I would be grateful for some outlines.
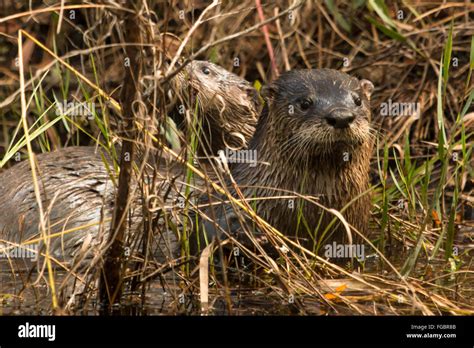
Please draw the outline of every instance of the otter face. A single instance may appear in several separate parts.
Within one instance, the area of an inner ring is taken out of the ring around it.
[[[258,93],[249,82],[235,74],[211,62],[195,60],[191,62],[177,75],[176,82],[178,93],[182,99],[187,100],[189,106],[194,107],[197,99],[204,132],[201,137],[203,144],[208,143],[214,153],[227,147],[237,149],[246,146],[255,129],[257,121],[259,105]]]
[[[212,63],[205,61],[193,61],[185,67],[183,77],[187,81],[186,83],[199,97],[201,99],[206,102],[212,100],[219,91],[222,90],[223,80],[229,72],[222,68]]]
[[[295,145],[299,141],[309,144],[315,144],[330,150],[329,146],[334,144],[343,143],[352,145],[364,143],[370,139],[370,111],[369,102],[371,93],[374,87],[370,81],[357,79],[339,71],[327,69],[316,69],[312,70],[296,70],[287,72],[262,92],[268,103],[274,128],[286,133]],[[288,134],[289,129],[293,134]]]
[[[224,90],[233,85],[243,85],[246,81],[233,73],[217,65],[207,61],[203,61],[195,60],[188,64],[185,69],[187,77],[198,93],[206,94],[208,91],[214,93],[220,93]]]
[[[212,84],[217,84],[222,78],[224,76],[230,72],[210,62],[204,61],[199,61],[195,60],[197,61],[193,61],[186,66],[186,71],[190,80],[194,80],[204,86]]]

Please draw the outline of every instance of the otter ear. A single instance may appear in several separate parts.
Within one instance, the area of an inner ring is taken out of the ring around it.
[[[374,86],[372,82],[368,80],[364,79],[360,81],[362,91],[369,101],[372,93],[374,89]]]
[[[260,89],[260,93],[261,97],[267,101],[273,99],[276,93],[276,87],[270,84],[271,85],[264,86]]]

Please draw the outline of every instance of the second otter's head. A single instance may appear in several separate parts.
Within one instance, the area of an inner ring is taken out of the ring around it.
[[[186,66],[182,73],[178,74],[176,80],[182,99],[188,99],[192,108],[196,100],[199,106],[203,129],[201,144],[208,144],[212,153],[216,154],[219,150],[223,150],[227,147],[236,149],[247,146],[248,141],[254,133],[259,111],[259,101],[257,92],[248,81],[231,72],[211,62],[194,60]]]
[[[339,71],[327,69],[315,69],[311,70],[294,70],[283,74],[273,83],[262,90],[262,95],[266,100],[268,113],[265,120],[267,131],[271,131],[281,147],[281,154],[285,156],[293,154],[328,155],[342,147],[354,147],[369,142],[371,138],[369,99],[374,87],[370,81],[357,79]],[[299,151],[292,150],[299,147]]]

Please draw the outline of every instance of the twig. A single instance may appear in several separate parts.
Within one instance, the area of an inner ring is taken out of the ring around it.
[[[122,145],[118,188],[115,200],[113,215],[108,242],[110,246],[107,250],[99,287],[102,314],[116,314],[113,305],[120,303],[122,290],[124,254],[123,249],[126,238],[125,234],[126,228],[126,219],[129,209],[130,183],[132,176],[132,166],[134,155],[134,141],[135,137],[134,116],[133,105],[141,86],[138,82],[141,75],[141,50],[138,49],[138,44],[125,47],[126,56],[130,59],[130,65],[125,71],[124,83],[121,95],[124,125],[126,135],[123,139]],[[139,22],[136,14],[127,13],[125,17],[125,42],[141,43],[141,38]]]
[[[270,60],[272,68],[272,78],[275,78],[279,76],[279,72],[276,64],[273,47],[272,46],[269,35],[268,27],[267,25],[263,25],[261,29],[264,35],[265,40]],[[265,17],[263,11],[261,3],[261,0],[255,0],[256,2],[256,6],[259,18],[260,18],[261,22],[265,22]]]
[[[167,75],[165,79],[161,83],[162,85],[166,84],[170,80],[184,68],[188,64],[195,59],[201,54],[211,48],[244,35],[248,34],[277,19],[282,17],[292,11],[301,6],[306,0],[298,0],[295,4],[279,14],[279,15],[270,18],[260,23],[249,28],[236,33],[232,34],[210,43],[203,46],[197,51],[186,59],[181,66],[171,73]]]
[[[194,32],[200,25],[202,22],[203,24],[203,19],[206,13],[219,4],[219,0],[215,0],[207,7],[206,7],[199,17],[198,19],[187,33],[185,38],[178,49],[174,57],[167,70],[167,74],[172,70],[180,56],[184,48],[191,36]]]

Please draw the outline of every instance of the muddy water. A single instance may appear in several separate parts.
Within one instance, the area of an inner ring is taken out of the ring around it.
[[[52,314],[51,307],[52,303],[50,287],[48,282],[47,273],[40,277],[37,272],[25,267],[12,272],[7,262],[0,260],[0,315],[47,315]],[[154,280],[148,283],[144,292],[141,288],[135,292],[125,291],[122,298],[121,314],[126,315],[202,315],[199,294],[192,294],[182,295],[183,291],[172,277],[168,276],[161,280]],[[285,315],[298,314],[298,310],[279,296],[263,288],[258,288],[254,286],[239,285],[229,287],[228,297],[223,291],[217,293],[211,287],[209,297],[211,301],[208,314],[230,315]],[[81,292],[82,288],[77,285],[75,287],[70,284],[58,294],[58,299],[62,307],[68,309],[64,313],[80,315],[99,315],[99,306],[96,300],[96,291],[91,291],[84,297]],[[309,297],[306,301],[307,308],[306,313],[315,315],[322,314],[317,301]],[[67,273],[63,271],[55,271],[55,287],[59,289]],[[73,302],[70,293],[75,293]],[[227,299],[230,299],[230,311]],[[30,284],[26,289],[24,283]]]
[[[209,296],[210,301],[208,314],[213,315],[344,315],[363,314],[367,315],[404,314],[415,314],[411,305],[397,302],[365,293],[342,293],[355,307],[350,306],[331,297],[331,306],[320,299],[316,293],[312,296],[298,296],[298,305],[288,301],[282,292],[277,293],[265,285],[231,281],[227,292],[211,286]],[[6,259],[0,259],[0,315],[46,315],[53,314],[51,310],[51,293],[46,271],[42,274],[32,270],[33,262],[17,262],[12,265]],[[183,295],[183,288],[190,286],[180,278],[167,274],[148,283],[145,289],[139,288],[135,292],[125,291],[120,312],[124,315],[202,315],[199,295],[190,293]],[[470,239],[459,248],[461,270],[470,270],[471,274],[465,273],[454,276],[450,275],[450,271],[440,252],[440,259],[428,262],[426,257],[421,255],[414,270],[410,275],[413,279],[422,280],[436,279],[431,282],[435,285],[428,290],[455,301],[460,300],[474,308],[474,244],[468,243]],[[68,281],[65,288],[60,288],[67,274],[61,270],[55,270],[54,277],[60,305],[63,309],[56,314],[99,315],[99,306],[96,300],[96,290],[84,292],[83,286]],[[377,257],[367,259],[361,271],[365,274],[376,275],[397,282],[397,276],[388,272],[389,268],[382,265]],[[393,247],[388,258],[396,268],[400,271],[411,252]],[[97,283],[91,283],[91,288],[95,287]]]

